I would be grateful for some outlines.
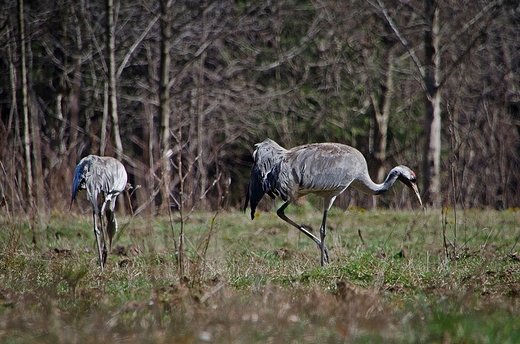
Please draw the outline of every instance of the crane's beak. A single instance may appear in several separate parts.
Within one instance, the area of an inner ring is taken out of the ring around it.
[[[422,201],[420,196],[419,191],[416,184],[415,183],[411,183],[411,187],[415,193],[420,203],[420,204],[422,208]]]

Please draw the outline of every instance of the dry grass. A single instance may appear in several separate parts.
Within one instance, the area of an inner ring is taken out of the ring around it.
[[[458,214],[458,223],[438,213],[351,210],[345,213],[335,209],[330,215],[331,230],[327,237],[332,263],[320,268],[318,250],[313,243],[270,213],[263,213],[252,222],[242,213],[221,213],[211,229],[212,214],[194,214],[186,223],[185,276],[178,276],[178,257],[173,240],[178,224],[166,218],[144,219],[120,218],[122,231],[109,258],[105,272],[101,276],[97,263],[89,216],[55,215],[29,227],[29,221],[0,218],[0,342],[55,342],[77,343],[100,342],[187,342],[299,342],[405,342],[424,343],[493,342],[514,343],[520,341],[520,260],[516,252],[515,241],[520,233],[518,212],[470,211]],[[288,215],[303,223],[316,224],[320,222],[320,212],[307,205],[305,212],[296,209]],[[31,241],[33,228],[40,239],[35,248]],[[443,247],[443,228],[450,246]],[[212,229],[210,241],[206,241]]]

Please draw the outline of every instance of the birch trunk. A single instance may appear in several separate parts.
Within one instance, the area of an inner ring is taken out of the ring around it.
[[[425,99],[426,121],[426,137],[423,170],[424,174],[423,178],[424,182],[423,187],[424,199],[426,203],[435,208],[440,207],[440,167],[441,145],[441,93],[439,87],[440,59],[439,48],[439,9],[435,0],[426,0],[425,5],[425,17],[427,20],[427,27],[425,31],[424,41],[425,45],[425,78],[424,76],[426,91]]]
[[[29,97],[30,115],[30,132],[32,147],[31,156],[32,154],[34,173],[34,182],[36,197],[36,209],[38,214],[44,212],[45,208],[44,185],[41,150],[41,142],[39,120],[39,108],[35,94],[32,91]]]
[[[170,117],[171,113],[170,102],[170,65],[171,61],[170,56],[170,50],[171,28],[169,10],[170,4],[163,0],[161,2],[161,43],[160,66],[159,102],[160,112],[160,125],[162,172],[162,195],[161,210],[166,210],[169,205],[170,190],[171,170],[171,164],[170,157],[171,153],[170,140]]]
[[[207,133],[204,127],[204,78],[205,74],[204,67],[207,54],[205,50],[201,55],[199,65],[199,71],[197,85],[197,158],[198,156],[197,167],[199,174],[199,190],[200,194],[201,208],[205,210],[207,207],[205,193],[206,195],[207,183],[207,178],[206,167],[205,165],[208,147]],[[202,23],[203,24],[201,42],[206,41],[208,35],[206,27],[206,13],[203,14]]]
[[[117,104],[117,91],[116,72],[117,70],[115,58],[115,25],[114,0],[107,0],[107,46],[109,62],[108,67],[109,93],[109,111],[112,121],[113,133],[117,159],[121,161],[123,157],[123,148],[120,133]]]
[[[27,191],[27,200],[30,207],[34,207],[33,183],[31,155],[30,129],[29,116],[28,91],[28,83],[27,76],[26,55],[25,36],[24,13],[24,5],[23,0],[19,0],[18,5],[18,13],[20,41],[20,53],[22,93],[22,105],[23,121],[24,125],[23,130],[23,139],[25,163],[25,176]]]

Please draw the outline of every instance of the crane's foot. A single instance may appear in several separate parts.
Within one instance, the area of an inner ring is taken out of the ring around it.
[[[324,261],[327,263],[331,262],[329,260],[329,253],[327,248],[325,246],[324,249]]]
[[[322,246],[322,244],[319,244],[318,247],[320,251],[320,260],[321,266],[324,266],[324,262],[329,263],[329,253],[327,247],[323,245],[323,249]]]

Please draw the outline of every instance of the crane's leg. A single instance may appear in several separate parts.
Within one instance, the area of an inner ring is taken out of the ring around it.
[[[100,231],[98,227],[98,220],[97,216],[96,211],[93,211],[94,227],[94,231],[97,243],[98,250],[100,262],[101,272],[103,272],[104,265],[102,249],[101,248],[101,244],[100,239],[101,241],[100,235],[101,235]]]
[[[108,238],[109,247],[109,251],[111,249],[112,241],[115,234],[117,230],[117,221],[115,217],[116,198],[114,198],[109,201],[108,206],[106,210],[106,217],[107,221],[106,226]]]
[[[320,247],[321,254],[320,261],[321,266],[324,266],[324,263],[325,259],[328,263],[328,257],[329,256],[325,257],[324,247],[324,242],[326,234],[326,221],[328,213],[328,210],[325,210],[324,213],[320,230],[321,241],[322,245]]]
[[[102,258],[102,262],[103,266],[105,265],[107,257],[108,252],[107,254],[106,237],[107,225],[104,221],[104,217],[106,205],[108,200],[107,201],[106,196],[101,207],[101,210],[99,214],[101,226],[101,230],[103,241]]]
[[[321,251],[321,257],[320,262],[322,267],[324,265],[324,261],[328,262],[328,253],[325,252],[326,249],[324,243],[325,238],[326,234],[326,224],[328,213],[330,209],[336,198],[335,196],[333,197],[325,197],[324,200],[324,212],[322,222],[320,229],[321,245],[320,247]]]
[[[287,217],[284,212],[284,211],[290,203],[290,201],[287,201],[277,210],[277,214],[281,219],[290,224],[298,229],[314,241],[318,246],[318,247],[322,253],[322,262],[324,257],[327,262],[328,262],[328,250],[323,244],[322,246],[322,241],[315,236],[303,227]]]

